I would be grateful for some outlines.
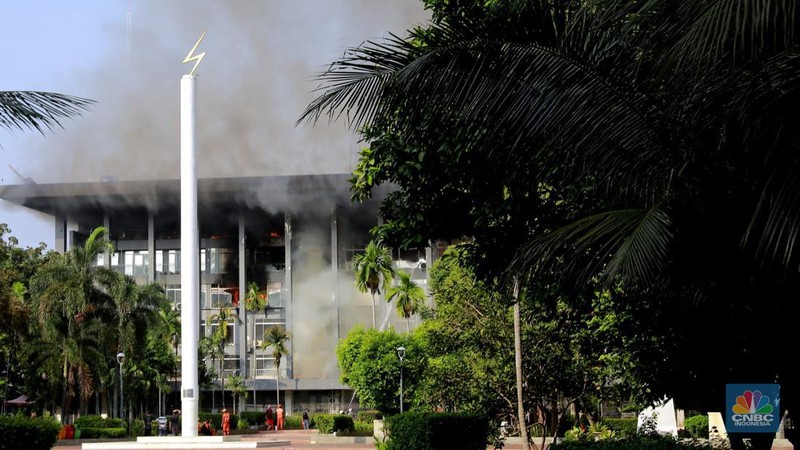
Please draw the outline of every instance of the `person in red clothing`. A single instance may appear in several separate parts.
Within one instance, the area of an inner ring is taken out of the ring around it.
[[[285,412],[283,408],[282,404],[278,404],[277,411],[276,409],[277,423],[277,430],[283,430],[284,424],[284,416]]]
[[[223,435],[226,436],[230,435],[230,413],[226,410],[228,409],[223,408],[222,411],[222,425]]]
[[[267,431],[270,431],[274,429],[274,411],[271,405],[268,405],[268,407],[265,413],[265,417],[266,427]]]

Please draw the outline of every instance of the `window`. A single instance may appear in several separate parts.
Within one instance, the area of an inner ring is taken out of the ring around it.
[[[165,292],[170,301],[174,306],[175,309],[180,309],[181,305],[181,285],[165,285]]]
[[[123,253],[124,263],[124,274],[131,276],[138,276],[142,277],[147,275],[148,265],[148,250],[141,250],[139,251],[126,251]]]
[[[217,288],[212,288],[210,296],[211,303],[211,307],[215,308],[219,308],[221,306],[232,306],[232,295],[226,291],[220,290]]]
[[[275,311],[275,316],[266,315],[268,317],[257,317],[255,320],[255,327],[254,338],[258,340],[263,341],[266,332],[274,326],[285,327],[285,319],[284,310]]]
[[[176,274],[180,273],[180,250],[158,250],[156,253],[156,272],[162,274]]]
[[[255,378],[264,378],[273,379],[277,378],[277,369],[275,368],[274,359],[271,355],[257,355],[255,363]]]

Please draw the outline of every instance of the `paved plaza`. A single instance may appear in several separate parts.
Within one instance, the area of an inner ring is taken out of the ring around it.
[[[262,431],[257,434],[241,435],[242,441],[266,441],[278,439],[283,441],[287,440],[291,443],[287,445],[276,447],[268,447],[281,450],[313,450],[336,449],[375,449],[375,444],[371,442],[360,444],[344,443],[338,444],[324,443],[315,443],[316,439],[320,436],[317,430],[286,430],[277,432],[270,432]],[[59,441],[54,448],[56,450],[82,450],[81,441]],[[510,443],[504,447],[504,450],[516,450],[522,448],[522,444]],[[196,449],[199,450],[214,450],[213,446],[206,449]],[[487,449],[490,450],[495,446],[488,446]],[[82,442],[92,442],[87,440]]]

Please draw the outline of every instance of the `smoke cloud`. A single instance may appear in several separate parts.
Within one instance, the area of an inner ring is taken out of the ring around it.
[[[179,80],[194,64],[180,64],[203,31],[208,31],[197,52],[207,52],[197,71],[198,174],[201,178],[346,173],[352,170],[360,144],[344,123],[294,124],[314,96],[315,76],[347,49],[369,39],[382,39],[388,31],[398,34],[429,17],[420,0],[324,0],[285,2],[268,0],[190,1],[130,0],[130,28],[117,26],[107,31],[111,49],[103,60],[106,64],[76,75],[78,85],[73,93],[99,101],[94,110],[81,119],[71,121],[56,139],[46,139],[34,153],[41,156],[19,169],[39,182],[90,182],[109,177],[120,180],[177,179],[179,175]]]

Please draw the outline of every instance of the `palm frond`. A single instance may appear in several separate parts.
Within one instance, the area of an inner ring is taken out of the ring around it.
[[[574,177],[584,177],[589,172],[619,186],[627,186],[637,182],[661,187],[667,177],[664,168],[671,160],[662,143],[666,140],[648,116],[646,103],[626,81],[595,72],[590,62],[561,48],[546,47],[536,43],[481,39],[459,40],[440,47],[433,46],[418,48],[396,39],[386,44],[371,43],[350,51],[347,58],[335,62],[328,71],[320,76],[325,94],[312,103],[303,116],[327,114],[334,119],[343,113],[357,117],[356,126],[381,120],[395,123],[395,114],[404,116],[402,134],[411,142],[422,139],[429,129],[418,125],[437,117],[448,117],[457,121],[453,127],[483,131],[482,141],[500,158],[509,161],[510,166],[524,151],[526,156],[551,161],[557,158],[558,164],[578,170]],[[365,72],[372,74],[369,88],[364,87]],[[376,75],[374,67],[380,67],[380,76]],[[592,162],[576,166],[575,161]]]
[[[0,91],[0,126],[8,130],[20,130],[31,129],[44,133],[45,129],[50,130],[55,126],[61,127],[60,119],[69,118],[79,116],[82,112],[87,111],[94,101],[88,99],[61,94],[48,92],[22,91]]]
[[[616,277],[632,280],[651,280],[656,276],[665,263],[669,243],[672,236],[671,221],[665,212],[657,207],[646,209],[636,209],[607,211],[581,219],[541,236],[522,247],[512,263],[512,270],[517,273],[540,270],[552,270],[559,265],[570,271],[580,266],[580,277],[587,278],[602,274],[607,280]]]

